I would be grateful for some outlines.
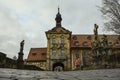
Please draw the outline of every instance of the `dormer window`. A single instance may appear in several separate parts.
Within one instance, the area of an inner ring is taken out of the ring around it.
[[[75,41],[74,45],[77,46],[79,46],[79,42],[77,41]]]
[[[73,40],[77,40],[77,36],[73,36],[72,38]]]
[[[83,46],[88,46],[88,44],[85,40],[85,42],[83,42]]]
[[[86,39],[91,40],[92,39],[90,35],[86,37],[88,38]]]
[[[43,56],[44,56],[47,54],[45,53],[40,54]]]
[[[32,53],[33,56],[37,55],[37,53]]]

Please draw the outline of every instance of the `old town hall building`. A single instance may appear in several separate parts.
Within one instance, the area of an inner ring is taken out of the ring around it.
[[[78,34],[79,35],[72,34],[72,31],[70,31],[64,28],[61,23],[62,19],[61,15],[58,7],[58,12],[55,19],[56,23],[56,26],[52,28],[52,29],[45,32],[47,40],[47,47],[45,48],[31,48],[27,59],[25,64],[30,65],[34,65],[41,68],[45,70],[49,70],[51,71],[56,69],[60,67],[64,70],[66,71],[73,70],[81,66],[85,65],[89,65],[93,64],[92,61],[92,44],[94,36],[93,34],[84,35]],[[117,46],[113,46],[114,50],[112,51],[119,51],[120,53],[120,35],[107,35],[109,42],[110,45],[117,44],[119,45]],[[102,38],[102,35],[99,35],[99,38]]]

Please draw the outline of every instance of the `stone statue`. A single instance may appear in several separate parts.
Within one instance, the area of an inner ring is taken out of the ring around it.
[[[95,40],[99,39],[98,38],[98,25],[96,24],[94,24],[94,30]]]
[[[24,41],[23,39],[20,43],[20,52],[23,52],[24,45]]]
[[[92,45],[94,56],[93,54],[94,61],[93,59],[94,63],[94,64],[98,64],[100,60],[100,56],[99,58],[100,54],[100,51],[99,53],[100,48],[99,50],[100,42],[98,36],[98,25],[96,24],[94,24],[94,31],[93,29],[94,33],[94,41]]]
[[[23,51],[24,45],[24,41],[23,39],[20,43],[20,52],[18,54],[17,65],[17,69],[23,69],[24,67],[24,65],[23,54],[24,56]]]
[[[108,40],[106,35],[103,35],[102,41],[103,45],[103,47],[107,47],[108,45]]]

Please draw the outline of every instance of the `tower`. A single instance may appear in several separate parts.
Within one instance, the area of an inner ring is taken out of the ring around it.
[[[59,69],[64,70],[68,71],[66,70],[71,70],[71,55],[70,48],[71,44],[70,46],[71,34],[72,32],[64,28],[61,23],[62,19],[60,12],[60,8],[58,6],[58,12],[55,19],[56,23],[56,26],[50,30],[46,31],[47,43],[47,70],[53,71]]]

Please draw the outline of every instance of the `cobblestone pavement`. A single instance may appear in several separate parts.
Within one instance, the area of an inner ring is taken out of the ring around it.
[[[36,71],[24,70],[8,69],[4,69],[0,68],[0,80],[120,80],[120,69],[115,69],[99,70],[95,70],[79,71],[74,71],[60,72],[44,71]]]

